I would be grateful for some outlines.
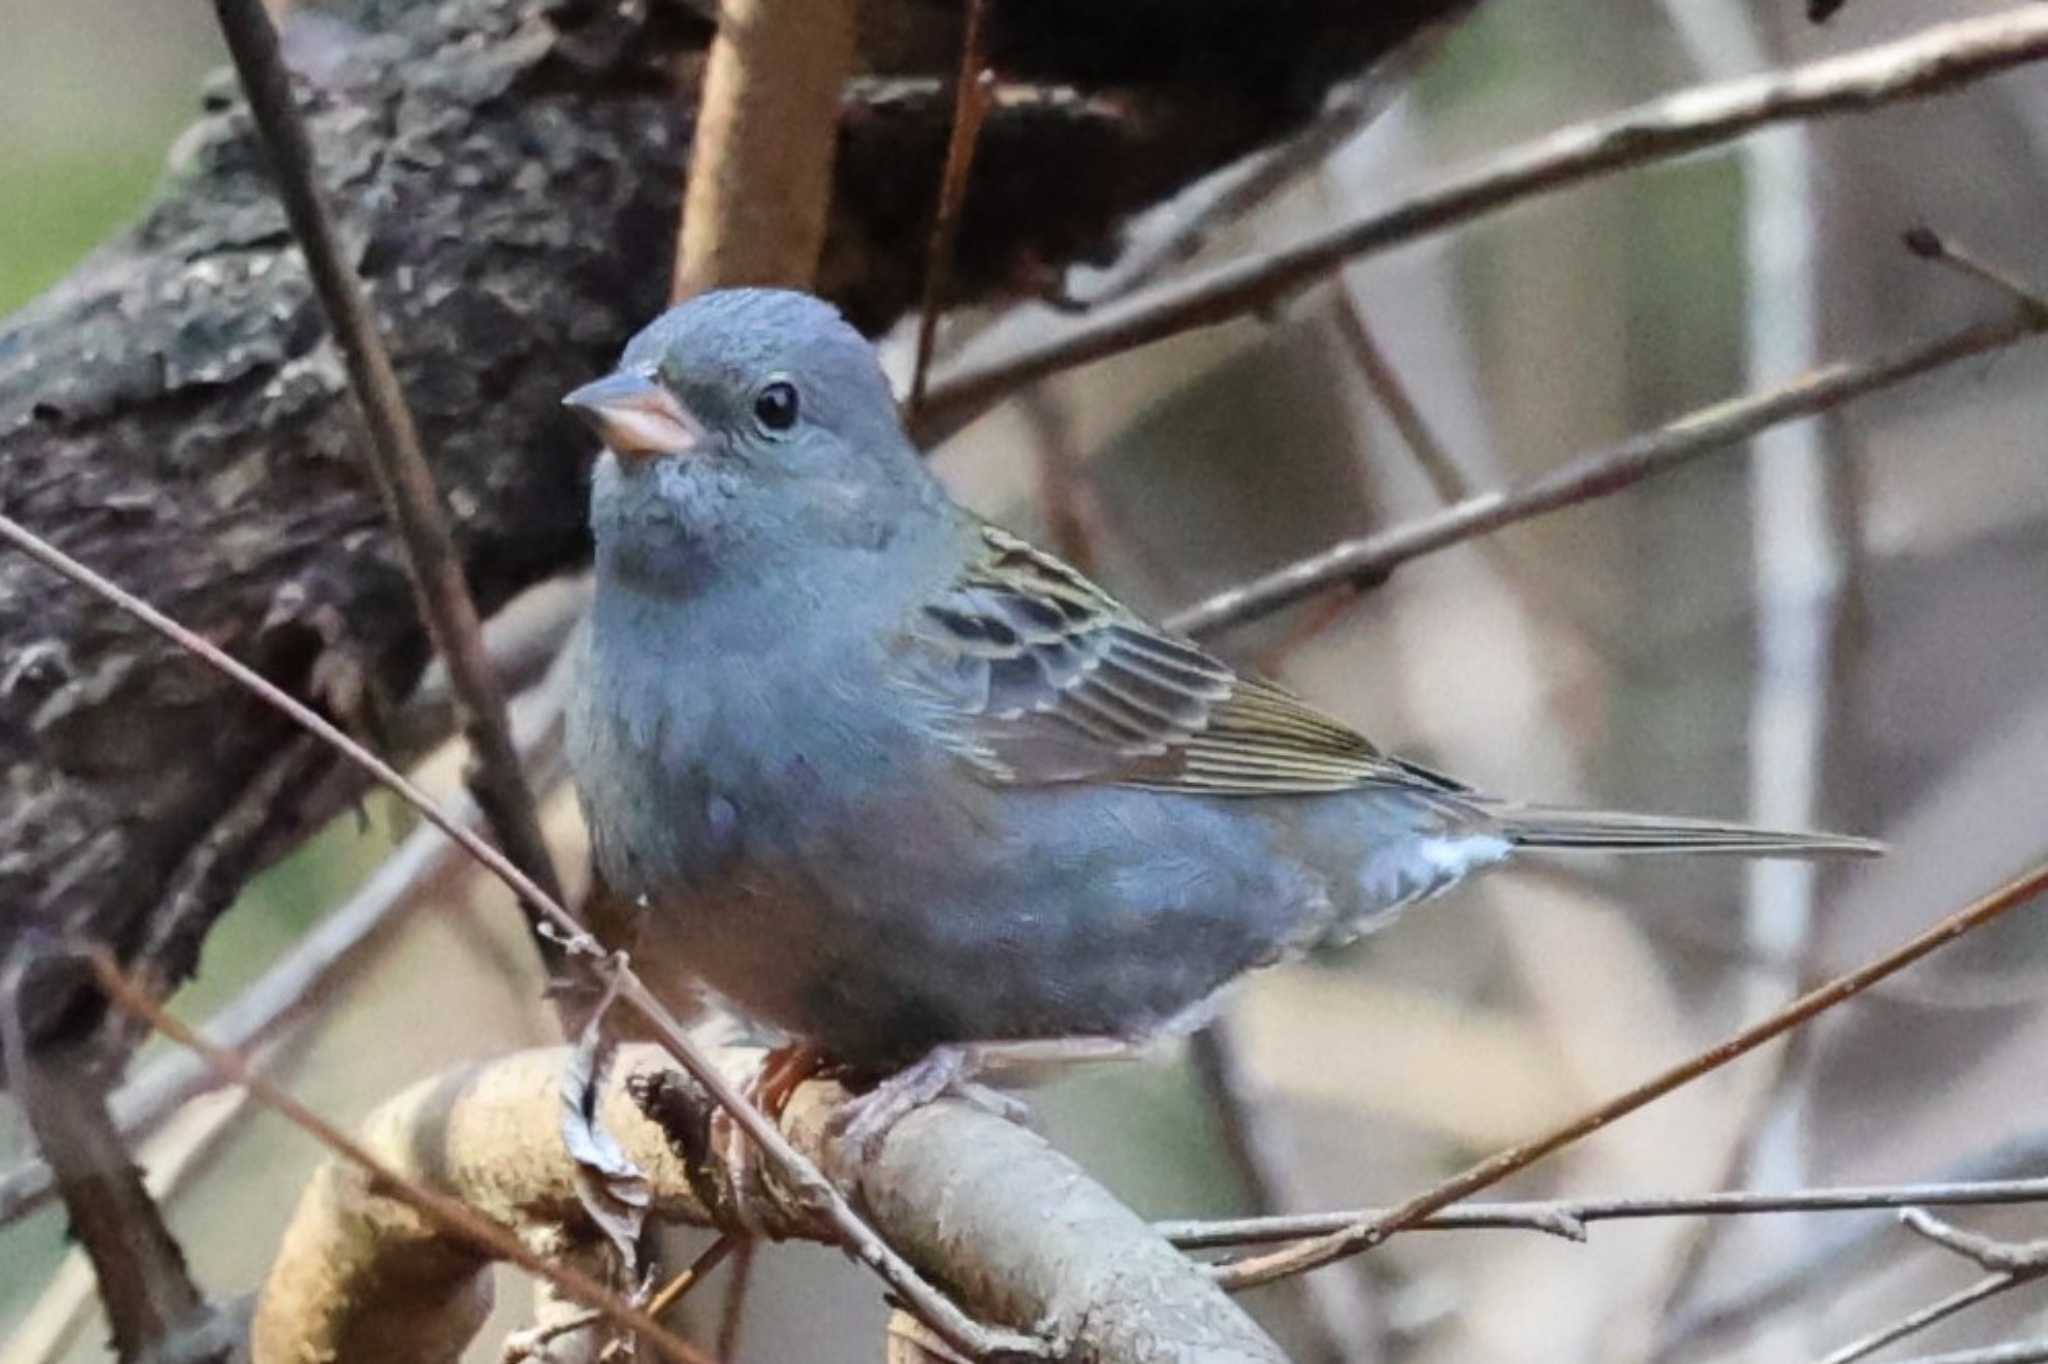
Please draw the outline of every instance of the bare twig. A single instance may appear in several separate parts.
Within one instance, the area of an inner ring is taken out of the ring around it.
[[[446,662],[463,733],[471,749],[470,790],[512,863],[555,899],[561,898],[558,881],[512,741],[504,704],[484,646],[480,620],[442,511],[418,432],[362,286],[347,264],[317,179],[311,141],[297,112],[275,30],[260,0],[214,0],[218,19],[270,157],[279,194],[344,359],[369,438],[370,467],[401,543],[419,608],[434,647]],[[544,960],[554,957],[545,938],[535,934]]]
[[[1648,1357],[1649,1364],[1660,1364],[1696,1350],[1704,1343],[1823,1292],[1865,1262],[1891,1238],[1892,1219],[1864,1216],[1840,1218],[1839,1230],[1789,1264],[1755,1276],[1714,1299],[1688,1308],[1673,1320]],[[1994,1194],[2010,1189],[2020,1195],[2015,1202],[2038,1201],[2025,1190],[2035,1182],[2030,1174],[2048,1164],[2048,1131],[2018,1135],[1953,1167],[1946,1183],[1925,1187],[1939,1194],[1954,1189],[1983,1188]],[[1942,1205],[1951,1201],[1943,1197],[1913,1197],[1882,1206]]]
[[[1994,920],[2048,888],[2048,863],[2041,863],[1954,913],[1898,947],[1804,995],[1777,1012],[1552,1131],[1490,1157],[1383,1214],[1364,1219],[1338,1231],[1221,1267],[1219,1277],[1232,1287],[1248,1287],[1307,1270],[1377,1246],[1395,1231],[1402,1230],[1749,1052],[1838,1005],[1978,927]]]
[[[700,1283],[742,1244],[742,1238],[733,1234],[721,1234],[683,1270],[658,1292],[648,1305],[649,1314],[659,1316],[664,1314]],[[721,1348],[721,1356],[730,1359],[729,1354]]]
[[[1843,1346],[1824,1357],[1821,1364],[1851,1364],[1893,1343],[1934,1325],[1977,1303],[1997,1295],[2024,1281],[2022,1276],[2007,1272],[1990,1275],[1965,1288],[1948,1295]]]
[[[854,67],[856,27],[853,0],[721,0],[718,29],[706,67],[690,160],[672,290],[677,301],[709,288],[754,284],[807,287],[813,280],[826,236],[841,92]]]
[[[1903,1208],[1899,1216],[1901,1224],[1922,1237],[1987,1270],[2023,1273],[2038,1273],[2048,1269],[2048,1240],[2023,1243],[2015,1243],[1965,1231],[1926,1212],[1921,1206]]]
[[[1965,1231],[1916,1207],[1907,1207],[1898,1215],[1901,1223],[1916,1234],[1991,1273],[1984,1278],[1841,1347],[1827,1355],[1821,1364],[1851,1364],[1897,1341],[1918,1332],[1977,1303],[2048,1275],[2048,1241],[2012,1243]]]
[[[762,1148],[783,1178],[832,1225],[850,1252],[880,1276],[935,1329],[966,1351],[983,1355],[1004,1351],[1027,1356],[1043,1355],[1046,1345],[1033,1337],[991,1329],[973,1321],[874,1233],[833,1185],[711,1064],[668,1008],[628,967],[620,971],[620,998],[651,1027],[664,1046]],[[219,648],[79,562],[1,513],[0,536],[40,563],[89,590],[178,644],[328,743],[378,783],[395,792],[497,876],[536,913],[545,917],[575,953],[601,958],[601,950],[561,904],[414,783],[299,701]]]
[[[1960,245],[1926,226],[1922,225],[1908,229],[1902,236],[1908,251],[1920,257],[1949,267],[2010,297],[2023,308],[2035,313],[2048,314],[2048,299],[2037,289],[2008,270],[1984,260]]]
[[[1906,1360],[1901,1364],[2041,1364],[2048,1359],[2048,1339],[2034,1339],[2009,1342],[1997,1345],[1916,1357]]]
[[[2002,319],[1980,323],[1866,362],[1837,361],[1780,387],[1707,407],[1607,449],[1575,458],[1514,490],[1488,492],[1390,530],[1345,541],[1241,585],[1224,590],[1172,616],[1169,627],[1195,636],[1210,634],[1286,607],[1331,583],[1346,580],[1374,582],[1407,561],[1540,514],[1614,493],[1782,422],[1808,416],[1954,362],[1999,349],[2048,330],[2048,318],[2023,308]]]
[[[1373,333],[1352,292],[1340,282],[1336,288],[1334,314],[1337,329],[1373,395],[1403,439],[1439,497],[1448,504],[1471,498],[1475,491],[1468,476],[1433,431]]]
[[[113,1125],[99,1081],[30,1048],[18,1004],[32,968],[58,963],[56,954],[35,953],[25,947],[16,953],[0,983],[0,1034],[8,1076],[64,1203],[71,1230],[92,1264],[117,1355],[123,1362],[155,1358],[176,1336],[196,1326],[206,1305],[186,1266],[184,1256]]]
[[[940,315],[946,305],[955,246],[981,127],[990,107],[995,76],[985,66],[986,0],[967,0],[960,66],[954,89],[954,115],[927,252],[912,379],[908,407],[913,419],[923,406]]]
[[[2048,1177],[1811,1189],[1778,1193],[1731,1192],[1669,1197],[1620,1197],[1456,1204],[1410,1225],[1408,1230],[1522,1229],[1577,1240],[1584,1239],[1587,1227],[1596,1222],[1692,1216],[1738,1216],[1859,1211],[1937,1206],[1990,1206],[2048,1202]],[[1235,1219],[1155,1222],[1155,1231],[1185,1249],[1198,1249],[1289,1241],[1328,1233],[1387,1215],[1383,1208]]]
[[[1534,196],[1567,187],[1616,169],[1665,159],[1728,141],[1771,123],[1861,111],[1939,94],[2048,55],[2048,13],[2030,5],[1983,17],[1933,26],[1907,38],[1764,75],[1689,89],[1615,115],[1578,124],[1494,157],[1381,211],[1281,249],[1217,268],[1101,311],[1047,339],[982,363],[966,364],[933,382],[923,414],[924,435],[954,430],[1018,387],[1063,370],[1254,311],[1331,271],[1344,260],[1398,246]]]

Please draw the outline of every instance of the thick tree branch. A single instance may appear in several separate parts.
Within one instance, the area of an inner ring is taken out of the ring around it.
[[[1073,1361],[1280,1361],[1270,1341],[1189,1262],[1063,1157],[1028,1132],[967,1105],[945,1102],[914,1114],[890,1133],[874,1161],[838,1171],[885,1235],[988,1319],[1045,1330]],[[374,1343],[382,1357],[454,1360],[475,1325],[489,1257],[426,1223],[359,1173],[337,1162],[321,1170],[299,1206],[259,1303],[254,1330],[258,1361],[303,1357],[368,1358],[359,1351]],[[574,1167],[553,1120],[563,1051],[543,1048],[428,1081],[387,1104],[366,1124],[364,1144],[398,1172],[526,1234],[561,1228],[592,1238],[575,1194]],[[600,1099],[602,1121],[652,1183],[655,1217],[733,1228],[719,1194],[732,1183],[703,1129],[710,1107],[704,1093],[651,1045],[625,1046]],[[790,1139],[820,1162],[831,1158],[822,1129],[843,1091],[815,1081],[799,1091],[782,1120]],[[771,1198],[756,1213],[776,1235],[817,1236],[816,1226]],[[720,1061],[735,1075],[756,1062],[756,1053],[741,1051]]]

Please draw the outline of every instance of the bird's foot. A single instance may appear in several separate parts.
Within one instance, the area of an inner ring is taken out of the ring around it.
[[[972,1044],[949,1044],[935,1047],[920,1060],[879,1082],[870,1090],[849,1100],[828,1119],[827,1138],[865,1164],[879,1153],[880,1143],[897,1123],[913,1111],[943,1097],[959,1098],[1009,1121],[1028,1123],[1031,1111],[1022,1101],[974,1080],[993,1061],[992,1047]]]
[[[734,1213],[748,1233],[758,1235],[764,1230],[757,1199],[777,1197],[773,1185],[763,1179],[759,1147],[723,1106],[714,1108],[710,1122],[711,1150],[720,1160]],[[764,1056],[758,1069],[741,1087],[742,1096],[772,1122],[778,1122],[797,1086],[821,1072],[827,1062],[823,1052],[810,1044],[800,1042],[772,1049]]]

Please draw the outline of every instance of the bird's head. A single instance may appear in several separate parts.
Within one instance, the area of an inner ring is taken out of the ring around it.
[[[566,395],[563,403],[590,422],[607,446],[593,474],[592,524],[602,565],[642,578],[700,587],[709,574],[769,572],[800,553],[877,552],[905,525],[931,513],[940,495],[902,429],[891,390],[871,345],[828,304],[804,293],[739,288],[702,294],[664,313],[629,342],[615,371]]]

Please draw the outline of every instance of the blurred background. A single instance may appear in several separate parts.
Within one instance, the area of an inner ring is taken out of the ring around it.
[[[2038,344],[1950,369],[1635,489],[1411,564],[1378,590],[1315,601],[1224,640],[1390,747],[1500,793],[1855,831],[1890,841],[1889,859],[1846,867],[1585,864],[1490,879],[1356,946],[1257,977],[1230,1000],[1219,1038],[1061,1081],[1037,1096],[1047,1134],[1142,1211],[1159,1217],[1388,1203],[1651,1074],[1827,975],[1858,963],[2048,852],[2048,725],[2048,350]],[[1052,381],[953,439],[936,458],[963,501],[1082,557],[1136,605],[1162,612],[1328,542],[1428,512],[1461,486],[1487,489],[1829,358],[1869,356],[2008,306],[2006,299],[1903,252],[1899,232],[1922,222],[2048,288],[2048,81],[2029,69],[1947,99],[1791,130],[1545,198],[1351,270],[1262,317],[1157,346]],[[1879,1217],[1835,1215],[1598,1224],[1585,1246],[1509,1230],[1409,1234],[1367,1258],[1258,1295],[1257,1308],[1299,1360],[1808,1360],[1977,1276]],[[1805,1030],[1536,1167],[1515,1194],[1645,1194],[2048,1172],[2048,927],[2024,909]],[[1366,210],[1486,150],[1689,84],[1851,48],[1991,5],[1857,0],[1821,29],[1791,0],[1554,0],[1481,6],[1390,111],[1209,248],[1208,259],[1257,251]],[[34,296],[140,209],[221,52],[207,7],[9,0],[0,74],[0,314]],[[275,1073],[322,1113],[349,1123],[417,1077],[549,1038],[519,923],[496,888],[451,872],[422,906],[384,929],[269,1055]],[[318,1149],[276,1120],[213,1095],[158,1133],[144,1158],[203,1282],[223,1294],[256,1286]],[[376,800],[254,886],[213,937],[180,1012],[207,1017],[350,895],[409,825]],[[883,1309],[873,1283],[832,1251],[777,1245],[758,1256],[739,1358],[874,1359]],[[52,1208],[0,1230],[0,1364],[104,1358],[89,1283]],[[1910,1353],[2038,1334],[2048,1291],[2020,1289],[1917,1338]],[[2048,1234],[2048,1216],[2023,1207],[1961,1219],[2018,1239]],[[575,848],[574,804],[556,791],[550,831]],[[0,1165],[28,1149],[13,1115],[0,1120]],[[1390,416],[1390,371],[1427,431]],[[523,1286],[504,1276],[504,1318],[516,1322]]]

